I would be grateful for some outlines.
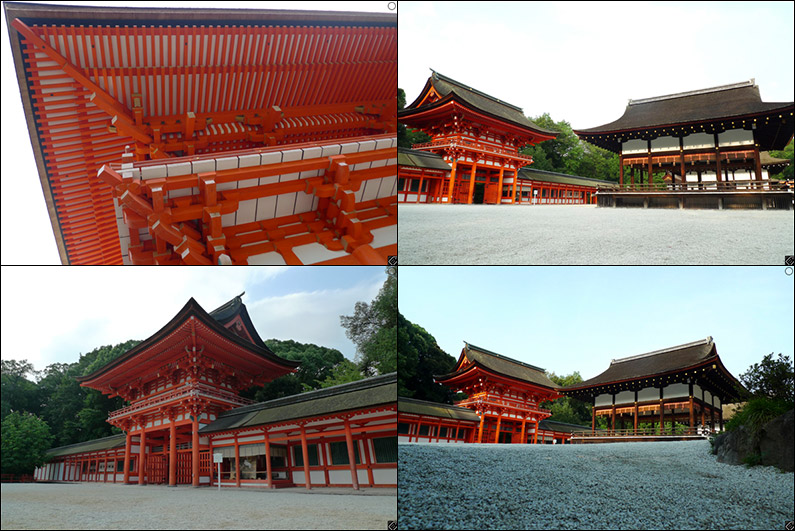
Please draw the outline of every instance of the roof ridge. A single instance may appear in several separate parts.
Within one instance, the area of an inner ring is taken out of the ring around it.
[[[755,87],[755,78],[751,78],[750,80],[737,83],[730,84],[684,92],[646,98],[634,100],[630,99],[627,105],[636,105],[690,96],[717,92],[739,88],[751,87]]]
[[[530,368],[545,374],[545,369],[517,360],[508,357],[489,350],[485,349],[464,341],[466,348],[473,347],[477,350],[482,352],[510,362]]]
[[[514,105],[487,94],[439,73],[431,69],[432,73],[432,77],[436,77],[465,89],[486,98],[491,99],[491,100],[520,112],[524,115],[523,108]]]
[[[455,408],[465,410],[469,410],[469,408],[452,404],[453,405],[449,404],[411,398],[411,397],[398,396],[398,401],[405,401],[426,404],[441,406],[448,408]]]
[[[630,356],[624,358],[612,359],[610,364],[611,366],[616,363],[620,363],[644,358],[685,348],[702,344],[709,344],[713,342],[712,336],[709,336],[705,339],[704,339],[684,344],[666,348],[653,351],[637,355]]]

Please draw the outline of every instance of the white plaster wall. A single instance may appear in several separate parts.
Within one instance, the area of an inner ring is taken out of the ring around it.
[[[666,151],[679,150],[679,138],[668,136],[657,138],[651,141],[651,151],[654,152]]]
[[[373,480],[376,485],[392,485],[397,484],[397,467],[389,469],[373,469]]]
[[[349,470],[329,470],[329,480],[331,484],[351,484],[351,476]]]
[[[647,153],[648,144],[647,146],[647,140],[637,139],[622,142],[622,154]]]
[[[634,404],[634,391],[622,391],[616,395],[616,404]]]
[[[712,402],[712,393],[707,390],[705,390],[704,395],[704,399],[707,404],[711,404]]]
[[[654,400],[659,400],[659,388],[646,388],[639,390],[638,395],[638,402]]]
[[[732,129],[718,135],[719,141],[719,146],[753,145],[753,132],[741,129]]]
[[[682,383],[677,383],[666,386],[664,389],[664,398],[687,397],[689,396],[689,389],[688,384]]]
[[[683,138],[683,146],[685,150],[692,149],[714,147],[714,135],[706,133],[694,133]]]
[[[595,401],[595,405],[598,406],[612,405],[612,395],[610,394],[602,394],[597,396]]]

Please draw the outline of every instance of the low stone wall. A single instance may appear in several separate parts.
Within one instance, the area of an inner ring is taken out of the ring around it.
[[[760,464],[767,466],[774,466],[786,471],[793,471],[795,459],[795,430],[794,421],[795,409],[790,411],[768,422],[756,436],[750,430],[743,426],[730,432],[724,432],[715,439],[714,447],[718,462],[730,464],[743,464],[747,458],[757,455],[761,456]]]

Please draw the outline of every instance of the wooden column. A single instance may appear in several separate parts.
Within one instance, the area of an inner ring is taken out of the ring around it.
[[[305,477],[305,488],[310,491],[311,485],[309,465],[308,458],[308,450],[305,426],[302,422],[300,425],[301,443],[302,452],[303,460],[303,466]],[[348,434],[349,429],[346,423],[346,439]]]
[[[501,420],[501,413],[500,413],[497,418],[496,432],[495,436],[494,443],[499,443],[499,439]]]
[[[416,203],[419,203],[422,192],[423,185],[424,179],[424,173],[423,171],[420,175],[420,181],[418,190]]]
[[[762,172],[760,154],[758,145],[755,144],[754,149],[754,156],[755,180],[762,181]]]
[[[516,188],[518,181],[518,169],[519,171],[518,165],[514,170],[513,183],[511,199],[511,204],[515,204],[516,192]]]
[[[144,482],[144,477],[146,469],[146,441],[145,424],[145,420],[141,420],[142,426],[140,441],[139,452],[138,475],[138,484],[143,486]]]
[[[653,184],[653,167],[651,147],[651,140],[648,140],[648,184],[651,185]]]
[[[355,490],[359,490],[359,486],[355,460],[355,456],[353,446],[353,440],[349,420],[346,416],[344,422],[345,434],[350,466],[353,487]]]
[[[520,443],[525,445],[526,441],[526,415],[522,420],[522,434],[520,438]]]
[[[687,187],[685,185],[686,181],[685,158],[683,150],[683,137],[679,137],[679,141],[680,149],[679,147],[680,155],[680,171],[682,180],[681,182],[681,186],[683,190]]]
[[[692,380],[689,384],[689,425],[691,432],[694,427],[694,412],[693,408],[694,404],[693,391],[693,385]]]
[[[624,156],[620,154],[619,159],[619,178],[620,176],[619,183],[622,188],[623,187],[624,181]],[[634,180],[633,183],[634,185]]]
[[[452,160],[451,165],[451,171],[449,179],[448,198],[448,205],[453,202],[452,196],[453,198],[453,193],[455,181],[456,169],[457,164],[457,160]]]
[[[537,442],[539,427],[539,422],[536,418],[535,423],[533,443],[534,444],[538,444]],[[543,442],[543,437],[542,439],[542,444]]]
[[[498,200],[497,204],[501,204],[502,202],[503,192],[502,190],[504,174],[504,167],[502,164],[500,167],[498,186]]]
[[[592,401],[593,402],[592,411],[592,435],[595,434],[595,412],[596,408],[595,403],[595,395]]]
[[[659,424],[659,430],[661,436],[664,432],[664,414],[663,391],[663,386],[660,389],[660,401]]]
[[[241,484],[241,473],[240,475],[241,469],[240,464],[239,445],[238,436],[239,435],[235,434],[234,442],[235,458],[235,473],[236,487],[240,488]]]
[[[473,161],[472,168],[470,174],[470,178],[468,195],[467,204],[472,204],[474,190],[475,180],[475,176],[477,167],[477,163]]]
[[[633,434],[637,436],[638,424],[638,417],[639,413],[638,408],[638,392],[636,389],[634,392],[634,404],[633,427]]]
[[[718,134],[716,132],[714,135],[715,150],[716,160],[716,181],[721,183],[722,179],[721,173],[722,173],[721,167],[720,151]]]
[[[128,428],[126,435],[125,450],[124,459],[123,484],[129,484],[129,468],[131,453],[131,434]]]
[[[482,441],[482,437],[484,424],[485,416],[486,416],[484,411],[481,415],[480,427],[478,432],[477,443],[481,443]]]
[[[192,417],[192,471],[193,477],[192,484],[195,488],[199,486],[199,469],[200,471],[199,462],[199,436],[198,432],[199,428],[198,415],[198,410]]]
[[[271,472],[270,449],[269,433],[265,429],[264,436],[265,446],[266,468],[266,483],[269,488],[273,488]]]
[[[615,435],[616,425],[616,418],[615,397],[615,393],[612,393],[611,419],[611,434]]]
[[[172,415],[170,419],[169,442],[169,486],[176,486],[177,479],[176,476],[177,454],[176,449],[176,428],[175,421],[176,415]]]

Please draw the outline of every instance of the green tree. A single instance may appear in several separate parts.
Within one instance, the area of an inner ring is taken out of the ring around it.
[[[541,402],[541,407],[549,409],[552,413],[550,420],[574,424],[586,425],[590,425],[592,419],[591,414],[592,407],[584,402],[567,396],[564,396],[552,401]],[[576,371],[568,375],[558,376],[552,372],[547,374],[550,380],[561,387],[565,387],[577,384],[583,381],[580,372]]]
[[[36,467],[40,466],[46,462],[46,452],[50,447],[52,438],[47,423],[33,414],[14,411],[4,418],[2,422],[2,444],[1,466],[3,474],[32,474]]]
[[[398,123],[397,135],[398,137],[398,147],[409,148],[414,144],[429,142],[431,141],[431,137],[422,131],[411,130],[404,124]],[[405,106],[406,102],[406,98],[404,90],[398,87],[398,95],[397,99],[398,105],[398,110],[402,110]]]
[[[370,376],[389,373],[397,370],[397,267],[386,267],[387,278],[375,299],[369,304],[360,301],[355,304],[353,316],[340,316],[342,326],[346,329],[346,336],[353,341],[357,348],[357,362],[361,371],[366,375]]]
[[[325,388],[364,379],[364,375],[361,372],[356,364],[346,359],[345,359],[334,367],[331,373],[320,385],[321,388]]]
[[[772,352],[762,358],[762,362],[753,364],[746,372],[740,375],[740,380],[752,395],[767,398],[773,400],[780,400],[791,404],[795,403],[793,362],[790,358],[779,353],[778,358],[774,359]]]
[[[2,371],[0,375],[0,386],[2,415],[3,419],[13,411],[24,411],[36,414],[40,411],[40,403],[39,394],[36,384],[28,379],[27,375],[36,375],[32,364],[25,360],[19,361],[13,360],[2,360]]]
[[[771,178],[780,179],[792,180],[795,172],[795,156],[793,150],[793,142],[792,140],[785,146],[784,150],[778,151],[770,151],[771,157],[788,159],[791,162],[780,172]]]
[[[409,321],[398,312],[398,395],[434,402],[452,404],[454,399],[454,393],[447,387],[435,382],[432,376],[450,373],[455,368],[457,360],[440,348],[433,336],[420,326]]]

